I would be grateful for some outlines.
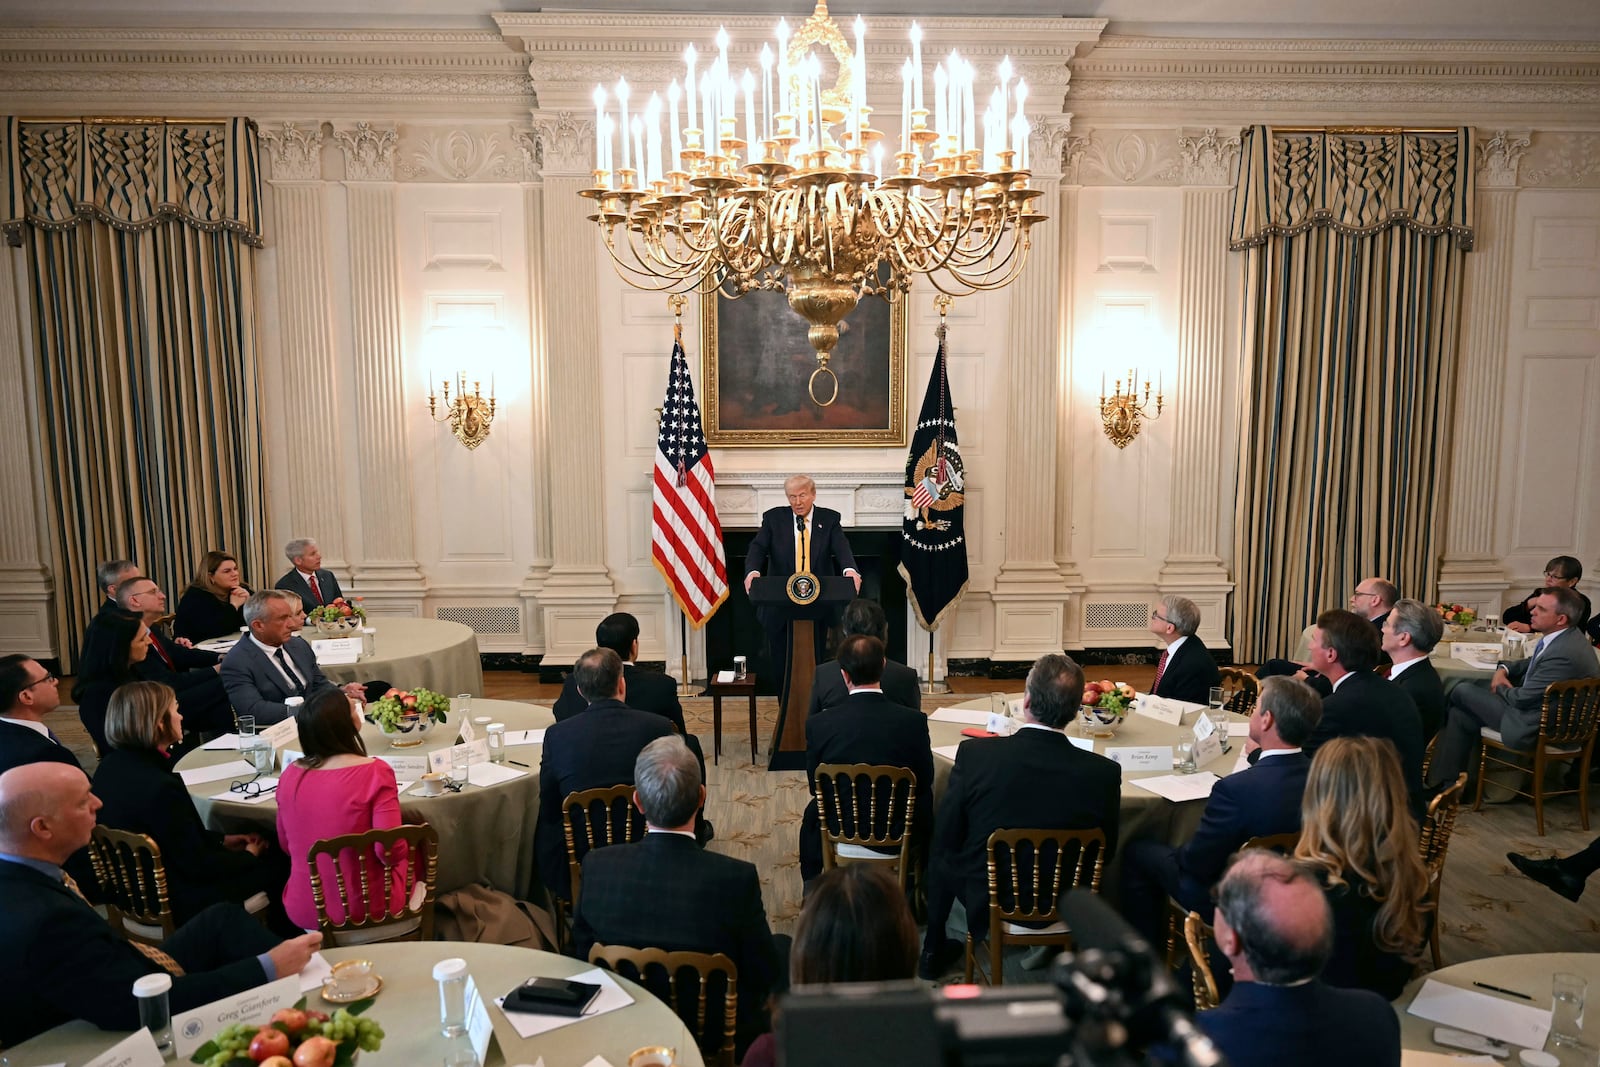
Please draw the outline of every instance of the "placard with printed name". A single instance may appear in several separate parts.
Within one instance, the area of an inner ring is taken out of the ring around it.
[[[448,774],[451,768],[451,752],[464,750],[468,758],[467,765],[470,769],[471,764],[489,762],[487,739],[481,738],[467,743],[430,752],[428,756],[431,770],[435,773]]]
[[[311,643],[318,665],[333,665],[354,664],[358,661],[362,652],[362,638],[320,639]]]
[[[295,718],[291,716],[260,731],[260,736],[266,739],[273,748],[278,749],[298,742],[298,724]]]
[[[1109,746],[1104,751],[1104,755],[1120,765],[1126,772],[1160,771],[1173,769],[1173,749],[1169,746]]]
[[[298,975],[287,977],[173,1016],[172,1021],[176,1058],[186,1059],[198,1048],[227,1026],[239,1023],[266,1023],[278,1009],[292,1007],[302,996]]]
[[[143,1028],[118,1043],[104,1053],[84,1063],[83,1067],[164,1067],[163,1057],[148,1028]]]
[[[1183,716],[1192,711],[1202,709],[1204,705],[1155,696],[1151,694],[1140,694],[1134,705],[1134,712],[1171,725],[1181,725]]]
[[[378,758],[389,764],[394,771],[397,779],[415,781],[430,770],[429,756],[425,754],[409,755],[391,755],[378,756]]]
[[[1205,765],[1222,754],[1221,738],[1218,731],[1213,729],[1207,736],[1195,742],[1192,753],[1197,768]]]

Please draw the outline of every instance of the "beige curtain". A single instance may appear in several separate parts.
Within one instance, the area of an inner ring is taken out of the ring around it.
[[[100,598],[93,573],[99,560],[132,558],[176,600],[203,552],[214,547],[234,552],[252,586],[269,583],[254,327],[253,248],[261,245],[256,130],[247,119],[195,124],[162,121],[30,122],[7,119],[8,238],[25,246],[37,356],[38,398],[55,560],[58,647],[69,664]]]
[[[1472,239],[1472,133],[1467,127],[1445,134],[1276,133],[1260,126],[1245,130],[1230,247],[1246,253],[1244,359],[1234,545],[1236,566],[1235,657],[1248,663],[1290,653],[1306,623],[1327,607],[1345,607],[1356,582],[1373,574],[1394,580],[1405,595],[1427,600],[1434,596],[1435,566],[1444,515],[1463,261]]]

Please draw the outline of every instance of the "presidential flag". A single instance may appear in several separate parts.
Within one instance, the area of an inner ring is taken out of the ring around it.
[[[686,357],[680,341],[675,338],[668,384],[661,412],[653,477],[652,562],[665,580],[677,603],[693,627],[699,630],[728,596],[728,583],[720,523],[715,506],[714,475]]]
[[[968,566],[964,530],[964,473],[946,372],[945,325],[938,327],[939,347],[910,448],[906,467],[901,574],[907,582],[911,602],[920,626],[935,631],[956,606],[968,583]]]

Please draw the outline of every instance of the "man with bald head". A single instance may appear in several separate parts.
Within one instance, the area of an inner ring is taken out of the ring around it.
[[[118,936],[80,895],[61,869],[67,858],[88,844],[100,804],[81,769],[64,763],[42,761],[0,773],[0,950],[0,969],[13,978],[0,1004],[0,1046],[9,1047],[65,1022],[81,1018],[108,1030],[135,1030],[140,1024],[131,985],[140,977],[167,970],[174,975],[169,1000],[172,1012],[186,1011],[302,970],[321,942],[316,932],[281,943],[236,904],[218,904],[202,912],[164,942],[160,961]]]
[[[1289,1063],[1307,1067],[1342,1067],[1349,1064],[1397,1067],[1401,1060],[1399,1023],[1389,1003],[1372,991],[1329,987],[1318,978],[1333,948],[1332,914],[1318,881],[1305,867],[1273,852],[1256,849],[1238,854],[1216,887],[1215,935],[1217,947],[1229,961],[1235,983],[1220,1007],[1198,1014],[1196,1023],[1236,1067],[1268,1067]]]

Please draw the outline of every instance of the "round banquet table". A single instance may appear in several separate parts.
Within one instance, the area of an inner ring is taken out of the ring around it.
[[[1120,863],[1127,843],[1137,838],[1152,838],[1176,845],[1188,841],[1198,826],[1205,807],[1205,800],[1174,802],[1132,784],[1143,778],[1175,774],[1176,770],[1131,772],[1124,770],[1122,779],[1117,851],[1107,863],[1102,874],[1102,894],[1115,898],[1120,879]],[[1131,712],[1114,736],[1094,738],[1095,751],[1103,755],[1107,746],[1173,746],[1185,738],[1192,739],[1194,713],[1185,715],[1185,725],[1174,726]],[[936,801],[944,793],[954,760],[937,749],[961,743],[965,724],[929,720],[928,724],[934,753],[934,791]],[[1224,778],[1231,772],[1239,758],[1245,738],[1233,736],[1230,749],[1198,768]],[[991,710],[992,698],[982,697],[949,706],[966,710]],[[1066,728],[1069,737],[1084,736],[1076,724]],[[1230,724],[1248,721],[1243,716],[1229,714]]]
[[[1436,970],[1411,982],[1393,1004],[1401,1025],[1401,1044],[1404,1049],[1444,1052],[1451,1051],[1434,1043],[1431,1038],[1435,1023],[1410,1014],[1407,1009],[1426,980],[1431,979],[1474,992],[1500,997],[1511,1003],[1549,1009],[1552,999],[1552,975],[1558,972],[1573,973],[1587,979],[1589,998],[1600,997],[1600,953],[1543,953],[1482,958]],[[1563,1064],[1593,1065],[1596,1060],[1595,1046],[1600,1045],[1600,1011],[1585,1010],[1582,1031],[1588,1051],[1546,1045],[1546,1050],[1560,1058]],[[1527,994],[1532,1001],[1524,1001],[1473,987],[1474,980]],[[1517,1063],[1514,1052],[1509,1063]]]
[[[467,625],[443,620],[388,616],[368,618],[367,625],[375,631],[373,656],[364,656],[355,664],[322,665],[322,673],[337,684],[381,678],[400,689],[427,688],[452,697],[463,692],[476,696],[483,692],[483,676],[476,634]],[[309,624],[301,632],[302,637],[313,642],[321,637]]]
[[[440,1034],[437,984],[430,975],[434,963],[453,956],[465,959],[493,1024],[495,1037],[483,1067],[534,1063],[542,1057],[545,1067],[581,1067],[598,1054],[617,1067],[624,1067],[632,1051],[651,1044],[674,1047],[680,1067],[700,1067],[704,1063],[689,1032],[669,1007],[642,988],[619,976],[612,976],[634,999],[632,1005],[524,1040],[492,1001],[529,977],[569,977],[593,969],[591,965],[559,955],[516,947],[460,942],[401,942],[323,950],[329,963],[349,958],[370,959],[384,984],[368,1014],[386,1031],[380,1052],[361,1054],[361,1065],[408,1067],[439,1064],[453,1043]],[[78,1067],[126,1037],[81,1021],[67,1023],[7,1051],[12,1064],[61,1063]],[[308,994],[308,1007],[332,1010],[315,992]]]
[[[479,881],[526,900],[534,883],[533,833],[539,806],[539,777],[542,744],[507,745],[507,769],[526,771],[521,777],[489,787],[465,785],[459,793],[446,792],[436,797],[416,796],[414,785],[400,795],[402,815],[409,822],[427,821],[438,833],[440,844],[437,889],[442,894]],[[237,828],[242,823],[253,823],[275,839],[276,803],[269,793],[253,804],[229,789],[230,782],[248,780],[249,774],[190,786],[188,790],[203,819],[211,829]],[[428,752],[449,747],[459,735],[461,713],[452,709],[446,722],[434,727],[417,747],[393,749],[391,739],[370,722],[363,727],[362,738],[371,756],[426,757]],[[506,724],[508,731],[542,729],[555,722],[549,707],[499,700],[473,699],[470,714],[473,719],[487,717]],[[240,759],[237,751],[209,751],[202,748],[189,751],[176,766],[179,772]],[[474,725],[478,737],[484,736],[483,724]],[[401,772],[401,782],[415,776]],[[528,765],[517,768],[510,760]]]

